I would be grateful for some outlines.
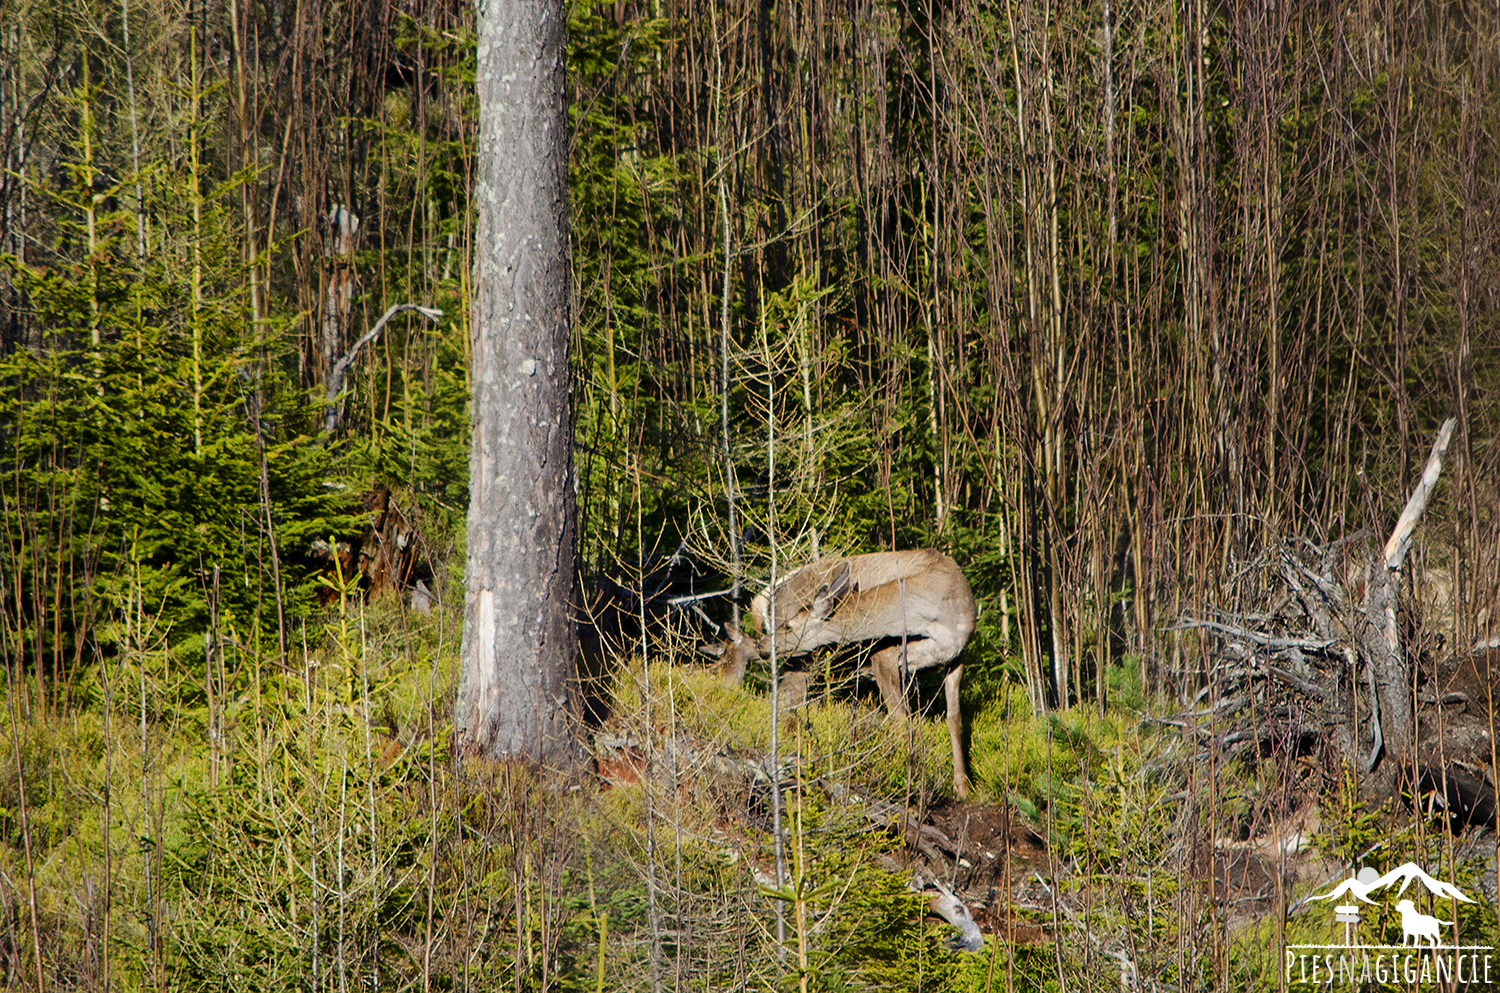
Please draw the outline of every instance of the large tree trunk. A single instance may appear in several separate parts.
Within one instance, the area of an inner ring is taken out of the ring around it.
[[[569,345],[570,248],[568,239],[564,81],[565,20],[561,2],[480,2],[477,89],[481,109],[478,155],[476,273],[473,319],[473,432],[464,632],[455,724],[462,750],[494,759],[513,755],[558,758],[568,746],[567,683],[577,652],[569,605],[574,586],[574,554]]]

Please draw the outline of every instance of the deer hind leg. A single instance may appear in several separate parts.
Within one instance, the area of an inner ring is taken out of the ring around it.
[[[953,759],[953,781],[956,795],[962,798],[968,797],[970,787],[962,745],[962,718],[960,704],[961,665],[952,665],[944,679],[945,708]],[[871,664],[887,710],[892,716],[907,717],[909,712],[901,668],[901,645],[894,645],[876,652],[872,657]],[[908,668],[912,671],[943,663],[941,646],[934,646],[928,639],[908,642]]]
[[[963,753],[960,702],[960,685],[963,665],[954,665],[944,678],[944,686],[947,724],[952,748],[953,772],[953,781],[956,795],[960,798],[967,798],[969,791],[969,782]]]
[[[906,665],[904,673],[902,666],[902,645],[897,643],[875,652],[871,658],[871,665],[886,708],[892,715],[905,716],[909,713],[907,692],[915,673],[924,669],[945,665],[954,654],[944,654],[946,647],[929,637],[912,637],[905,644]]]

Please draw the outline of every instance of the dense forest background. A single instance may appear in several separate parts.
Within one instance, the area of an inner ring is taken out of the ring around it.
[[[1429,653],[1492,637],[1500,575],[1500,143],[1500,13],[1467,3],[728,3],[576,3],[569,5],[579,543],[586,574],[638,592],[691,561],[705,589],[752,582],[815,553],[940,546],[962,563],[983,608],[966,669],[968,709],[1107,714],[1117,699],[1193,697],[1213,668],[1181,617],[1259,609],[1279,547],[1388,535],[1441,420],[1458,418],[1449,466],[1408,569],[1413,590],[1440,587],[1419,630]],[[8,987],[437,985],[594,983],[593,961],[568,959],[582,857],[540,804],[507,805],[537,784],[485,791],[454,769],[446,738],[467,495],[467,367],[475,124],[473,12],[460,2],[10,3],[0,9],[0,633],[6,673],[0,952]],[[611,981],[674,982],[758,963],[662,950],[656,871],[620,916],[648,915],[655,940],[610,960]],[[1175,989],[1230,983],[1225,932],[1182,900],[1162,941]],[[693,920],[678,836],[673,914]],[[587,904],[602,949],[606,927],[590,874]],[[1061,953],[1033,967],[1070,975]],[[1027,793],[992,774],[991,794]]]

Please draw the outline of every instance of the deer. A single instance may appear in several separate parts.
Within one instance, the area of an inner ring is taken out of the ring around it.
[[[871,656],[871,667],[887,713],[902,719],[909,715],[907,700],[908,675],[924,669],[945,668],[944,688],[947,722],[952,747],[954,792],[961,798],[968,796],[969,782],[962,751],[959,691],[963,666],[956,661],[975,629],[976,607],[972,590],[953,558],[932,548],[822,559],[796,569],[752,599],[751,616],[759,637],[752,637],[726,624],[727,642],[705,650],[723,659],[721,670],[727,682],[739,684],[751,659],[771,657],[773,646],[779,659],[807,654],[820,648],[881,643]]]

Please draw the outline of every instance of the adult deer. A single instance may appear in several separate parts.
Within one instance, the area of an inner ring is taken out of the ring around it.
[[[819,561],[800,567],[752,600],[751,615],[760,636],[753,638],[728,625],[729,640],[714,652],[724,658],[723,670],[730,681],[740,682],[750,659],[771,656],[773,641],[778,658],[802,655],[823,647],[881,642],[871,657],[871,665],[886,708],[893,716],[908,716],[906,674],[928,668],[946,667],[944,686],[948,728],[952,745],[954,789],[960,797],[967,796],[969,784],[962,751],[959,694],[962,666],[955,662],[974,630],[976,611],[972,590],[953,559],[934,549],[867,554]]]

